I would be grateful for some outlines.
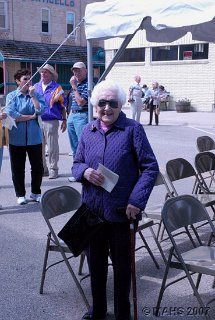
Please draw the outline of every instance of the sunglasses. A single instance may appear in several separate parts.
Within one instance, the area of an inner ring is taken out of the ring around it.
[[[26,81],[31,79],[29,78],[31,77],[23,77],[22,80],[26,80]]]
[[[103,99],[98,101],[98,105],[100,108],[104,108],[107,104],[111,107],[110,108],[114,109],[118,108],[118,101],[116,100],[107,100]]]

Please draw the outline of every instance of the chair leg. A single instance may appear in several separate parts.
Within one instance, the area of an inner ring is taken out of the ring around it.
[[[167,278],[170,266],[170,264],[172,256],[173,248],[171,248],[169,255],[169,256],[166,266],[164,276],[162,282],[162,283],[159,294],[157,303],[155,311],[155,315],[158,316],[159,314],[160,305],[163,297],[164,291],[165,291]]]
[[[84,302],[88,310],[90,307],[89,303],[88,301],[83,290],[82,285],[81,287],[80,283],[77,278],[69,262],[67,257],[66,256],[66,255],[62,249],[63,248],[59,247],[61,254],[71,275],[76,285],[78,290],[79,290],[80,295],[81,295]]]
[[[143,235],[141,231],[138,231],[139,234],[144,244],[144,245],[152,259],[157,269],[159,269],[159,265],[156,260],[151,250],[148,245],[148,244]]]
[[[151,230],[152,235],[157,246],[163,259],[165,264],[167,264],[167,260],[165,256],[161,246],[157,238],[153,229],[153,227],[150,227],[150,232]]]
[[[41,280],[39,293],[42,294],[43,294],[43,288],[46,274],[46,270],[48,258],[49,251],[50,241],[51,234],[50,233],[46,236],[48,237],[47,240],[45,253],[43,265]]]
[[[80,257],[80,261],[78,275],[82,275],[83,266],[85,259],[86,256],[84,252],[82,253],[81,253]]]

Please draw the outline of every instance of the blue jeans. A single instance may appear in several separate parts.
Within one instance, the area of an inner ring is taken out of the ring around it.
[[[67,122],[67,127],[69,139],[72,151],[73,151],[73,156],[75,156],[78,145],[82,131],[84,127],[88,122],[88,114],[87,112],[79,113],[81,112],[75,113],[70,112]]]

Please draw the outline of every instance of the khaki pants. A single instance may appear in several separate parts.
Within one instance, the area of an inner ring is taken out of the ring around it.
[[[58,140],[59,136],[58,132],[59,126],[59,121],[57,120],[51,120],[49,121],[43,121],[43,144],[42,142],[43,164],[44,170],[45,172],[48,168],[47,167],[45,153],[45,146],[47,143],[48,149],[48,153],[49,167],[50,171],[54,171],[58,173],[59,150],[59,145]]]

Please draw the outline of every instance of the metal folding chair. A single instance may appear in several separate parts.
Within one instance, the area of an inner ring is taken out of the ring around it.
[[[215,154],[209,151],[205,151],[207,152],[202,152],[198,153],[195,157],[195,166],[200,179],[203,186],[205,190],[208,194],[214,194],[215,196],[215,189],[213,189],[215,181],[215,176],[214,178],[215,170]]]
[[[166,264],[167,261],[163,251],[159,242],[157,238],[153,229],[153,227],[155,224],[153,220],[147,217],[143,217],[139,224],[138,229],[137,227],[137,232],[139,235],[143,243],[143,245],[139,245],[141,246],[135,248],[135,251],[137,251],[143,248],[146,248],[157,269],[159,269],[159,265],[153,254],[153,253],[147,242],[146,238],[144,237],[143,232],[145,229],[149,228],[150,231],[153,237],[154,241],[158,248],[163,259],[165,264]]]
[[[206,307],[198,290],[199,288],[201,278],[203,274],[208,275],[215,276],[215,246],[204,245],[200,235],[197,231],[196,227],[199,223],[207,221],[209,225],[210,230],[208,230],[208,234],[212,233],[215,234],[215,229],[207,211],[200,201],[191,195],[183,195],[167,200],[162,210],[162,216],[163,222],[171,243],[171,247],[169,251],[168,263],[167,263],[160,291],[156,308],[156,315],[158,315],[161,302],[164,292],[168,286],[175,284],[181,280],[187,278],[192,288],[194,294],[203,310],[207,311]],[[167,281],[170,268],[176,269],[180,269],[184,271],[184,275],[180,274],[178,278],[171,281]],[[177,240],[177,234],[181,234],[180,230],[182,230],[187,236],[182,239],[180,235],[180,241]],[[197,273],[198,275],[196,283],[195,284],[192,275]],[[214,300],[214,298],[207,303],[207,305]]]
[[[174,192],[174,196],[178,196],[181,194],[187,194],[189,193],[193,195],[206,207],[211,207],[214,211],[213,205],[215,205],[215,196],[208,193],[201,181],[197,173],[194,168],[189,161],[183,158],[178,158],[170,160],[166,163],[166,170],[168,179],[172,189]],[[186,185],[190,189],[190,193],[187,190],[181,189],[179,185],[176,188],[176,182],[180,180],[187,179],[189,178],[193,180],[191,181],[186,180]]]
[[[215,141],[209,136],[201,136],[197,138],[196,142],[198,151],[201,152],[207,151],[215,149]]]
[[[59,264],[63,262],[65,263],[79,291],[87,308],[89,308],[89,304],[82,288],[74,272],[70,262],[73,257],[69,249],[64,242],[59,239],[57,235],[56,228],[54,222],[55,218],[72,211],[77,209],[80,205],[80,193],[75,189],[69,186],[61,186],[46,191],[42,196],[40,206],[41,211],[49,229],[49,232],[47,236],[47,241],[44,260],[41,280],[40,289],[40,293],[43,294],[43,289],[46,273],[50,268]],[[61,253],[62,259],[48,265],[49,252],[56,252]]]
[[[163,174],[159,172],[151,196],[156,201],[158,197],[162,197],[164,201],[155,204],[153,205],[147,205],[143,213],[146,217],[159,221],[158,223],[154,223],[154,224],[158,224],[157,239],[159,239],[159,235],[161,234],[161,240],[163,236],[161,210],[166,199],[167,199],[173,196],[173,194],[166,181]]]

